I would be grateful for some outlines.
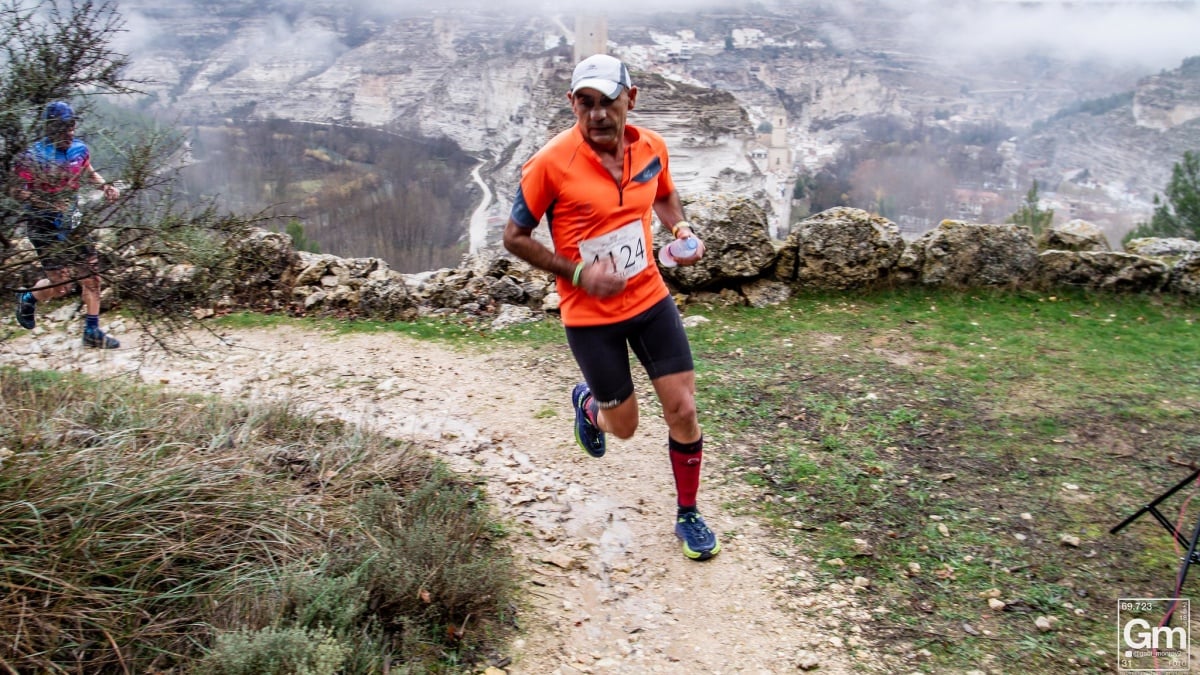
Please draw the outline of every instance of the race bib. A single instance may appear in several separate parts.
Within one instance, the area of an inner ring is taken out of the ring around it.
[[[579,242],[579,248],[583,261],[589,265],[604,263],[615,265],[616,272],[624,278],[629,279],[644,270],[648,264],[647,247],[643,235],[643,226],[640,219],[607,234]]]

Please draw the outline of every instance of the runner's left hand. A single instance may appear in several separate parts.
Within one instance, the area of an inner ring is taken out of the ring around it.
[[[674,259],[679,266],[692,266],[702,258],[706,249],[703,241],[697,238],[698,247],[694,255],[689,257]]]

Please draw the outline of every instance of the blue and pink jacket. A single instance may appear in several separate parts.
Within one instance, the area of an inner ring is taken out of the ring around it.
[[[82,174],[90,162],[90,151],[85,143],[77,139],[65,150],[60,150],[46,137],[32,145],[15,160],[15,172],[18,178],[26,183],[26,188],[35,194],[49,196],[68,191],[79,190]]]

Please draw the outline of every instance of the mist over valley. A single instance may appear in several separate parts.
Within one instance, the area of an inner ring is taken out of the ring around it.
[[[1200,10],[1195,2],[868,2],[656,3],[654,14],[633,3],[609,3],[603,16],[570,4],[449,2],[428,10],[413,3],[176,1],[152,3],[133,0],[120,6],[128,25],[124,45],[147,97],[126,103],[190,129],[193,165],[188,168],[188,190],[220,195],[231,208],[270,209],[297,219],[321,251],[351,257],[379,256],[404,272],[454,265],[466,251],[496,246],[524,160],[553,134],[573,123],[564,96],[576,55],[603,48],[630,64],[641,93],[631,121],[663,133],[672,147],[672,169],[683,195],[724,191],[751,196],[768,208],[772,235],[781,236],[807,214],[846,204],[882,214],[912,237],[947,218],[1000,223],[1013,212],[1036,179],[1045,208],[1053,208],[1056,222],[1081,217],[1103,227],[1113,243],[1149,213],[1184,151],[1200,149],[1200,61],[1193,46]]]

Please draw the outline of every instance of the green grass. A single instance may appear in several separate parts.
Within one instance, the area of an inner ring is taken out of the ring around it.
[[[712,320],[690,334],[697,359],[698,397],[707,436],[716,447],[753,447],[735,458],[736,473],[780,498],[750,506],[780,525],[802,520],[809,527],[781,529],[819,561],[841,558],[846,566],[818,566],[828,584],[864,576],[873,581],[869,605],[886,608],[866,629],[886,650],[927,649],[933,667],[954,672],[987,666],[991,654],[1032,671],[1113,670],[1116,598],[1170,596],[1176,562],[1169,537],[1149,516],[1114,537],[1107,530],[1189,473],[1167,457],[1194,461],[1197,444],[1196,414],[1200,411],[1200,337],[1194,329],[1200,309],[1180,299],[1156,296],[900,290],[873,293],[805,296],[775,308],[690,308]],[[1060,629],[1039,634],[1032,622],[1039,614],[1059,617]],[[1007,609],[993,612],[979,593],[998,588]],[[856,555],[855,539],[869,539],[873,555]],[[1063,534],[1081,537],[1079,549],[1060,543]],[[1179,509],[1183,496],[1166,507]]]
[[[297,415],[284,406],[239,406],[197,397],[170,396],[112,381],[98,382],[65,374],[0,370],[0,635],[0,670],[7,672],[201,672],[211,674],[454,672],[492,656],[515,628],[511,607],[517,587],[502,528],[492,519],[477,486],[403,444],[338,423]]]

